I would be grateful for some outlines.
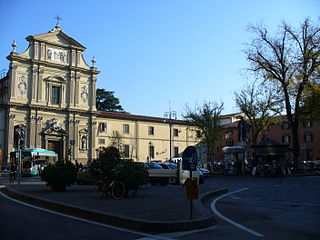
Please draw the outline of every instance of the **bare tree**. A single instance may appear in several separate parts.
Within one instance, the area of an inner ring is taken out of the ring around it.
[[[280,114],[282,110],[281,103],[277,93],[271,88],[266,87],[261,85],[257,86],[256,82],[251,84],[247,84],[240,92],[234,92],[236,104],[240,111],[245,114],[246,117],[250,126],[251,138],[253,144],[256,144],[258,137],[262,130],[266,129],[270,123],[274,121],[276,115]]]
[[[213,160],[215,148],[218,144],[221,138],[223,132],[223,128],[220,124],[220,119],[221,113],[223,109],[223,103],[220,104],[208,102],[206,102],[202,105],[198,105],[193,109],[187,106],[186,109],[186,113],[184,114],[184,118],[190,121],[196,126],[197,130],[197,138],[204,142],[207,148],[207,161],[211,161]]]
[[[299,145],[298,132],[299,120],[302,114],[301,107],[302,97],[306,87],[313,82],[319,81],[319,72],[320,50],[319,44],[320,36],[320,31],[319,26],[313,26],[310,20],[306,19],[297,30],[284,22],[279,26],[278,33],[274,36],[269,35],[267,29],[261,26],[250,28],[256,35],[256,37],[246,51],[247,58],[252,67],[250,70],[262,77],[264,82],[274,84],[280,92],[284,102],[287,117],[291,130],[293,145],[294,161],[297,167],[299,159]]]

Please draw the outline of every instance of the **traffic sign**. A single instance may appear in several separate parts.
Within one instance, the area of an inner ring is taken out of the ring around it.
[[[184,150],[182,158],[183,169],[189,170],[191,171],[195,171],[198,164],[198,160],[196,148],[192,146],[189,146]]]

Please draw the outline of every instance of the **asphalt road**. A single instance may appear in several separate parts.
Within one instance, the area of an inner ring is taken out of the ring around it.
[[[206,179],[206,184],[216,187],[229,187],[229,192],[226,196],[222,196],[213,203],[214,199],[207,206],[216,211],[216,219],[218,224],[206,229],[184,232],[170,233],[154,236],[125,231],[68,218],[28,207],[17,203],[0,196],[0,227],[1,239],[91,239],[181,239],[192,240],[199,239],[203,240],[210,239],[273,239],[320,239],[320,176],[308,177],[264,178],[238,178],[234,177]],[[37,183],[40,178],[23,178],[22,185],[24,181]],[[6,182],[5,177],[0,177],[0,185]]]
[[[235,224],[231,224],[227,221],[217,216],[218,225],[206,230],[182,233],[166,234],[166,236],[182,239],[199,239],[203,240],[210,239],[242,239],[246,240],[251,239],[287,239],[294,240],[320,239],[320,177],[314,176],[312,177],[263,178],[220,178],[208,179],[207,184],[223,187],[229,187],[229,193],[216,202],[215,207],[218,213]],[[242,227],[249,229],[249,232],[242,229]],[[208,204],[209,207],[214,204]],[[232,193],[239,190],[239,192]]]

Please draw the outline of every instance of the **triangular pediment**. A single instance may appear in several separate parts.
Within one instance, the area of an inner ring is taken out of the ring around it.
[[[63,29],[59,29],[57,30],[53,30],[47,33],[35,35],[33,36],[29,36],[25,39],[29,40],[27,41],[36,40],[40,42],[47,42],[45,43],[50,44],[57,45],[67,47],[73,47],[82,49],[84,51],[86,48],[84,46],[74,39],[70,37],[61,30]]]

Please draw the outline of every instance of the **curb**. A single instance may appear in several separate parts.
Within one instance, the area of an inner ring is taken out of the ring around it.
[[[121,215],[101,213],[97,211],[77,207],[50,200],[50,201],[43,198],[38,198],[26,193],[21,193],[6,184],[6,187],[1,189],[1,191],[12,198],[26,202],[52,210],[98,222],[119,227],[126,228],[137,231],[151,233],[159,233],[183,231],[205,228],[214,225],[214,219],[213,214],[204,206],[204,202],[215,196],[228,192],[228,189],[219,189],[215,191],[205,193],[200,196],[199,200],[194,201],[194,206],[196,206],[197,210],[207,217],[203,217],[198,219],[181,221],[173,222],[175,221],[153,221],[147,220],[143,221],[139,219],[128,217]]]

